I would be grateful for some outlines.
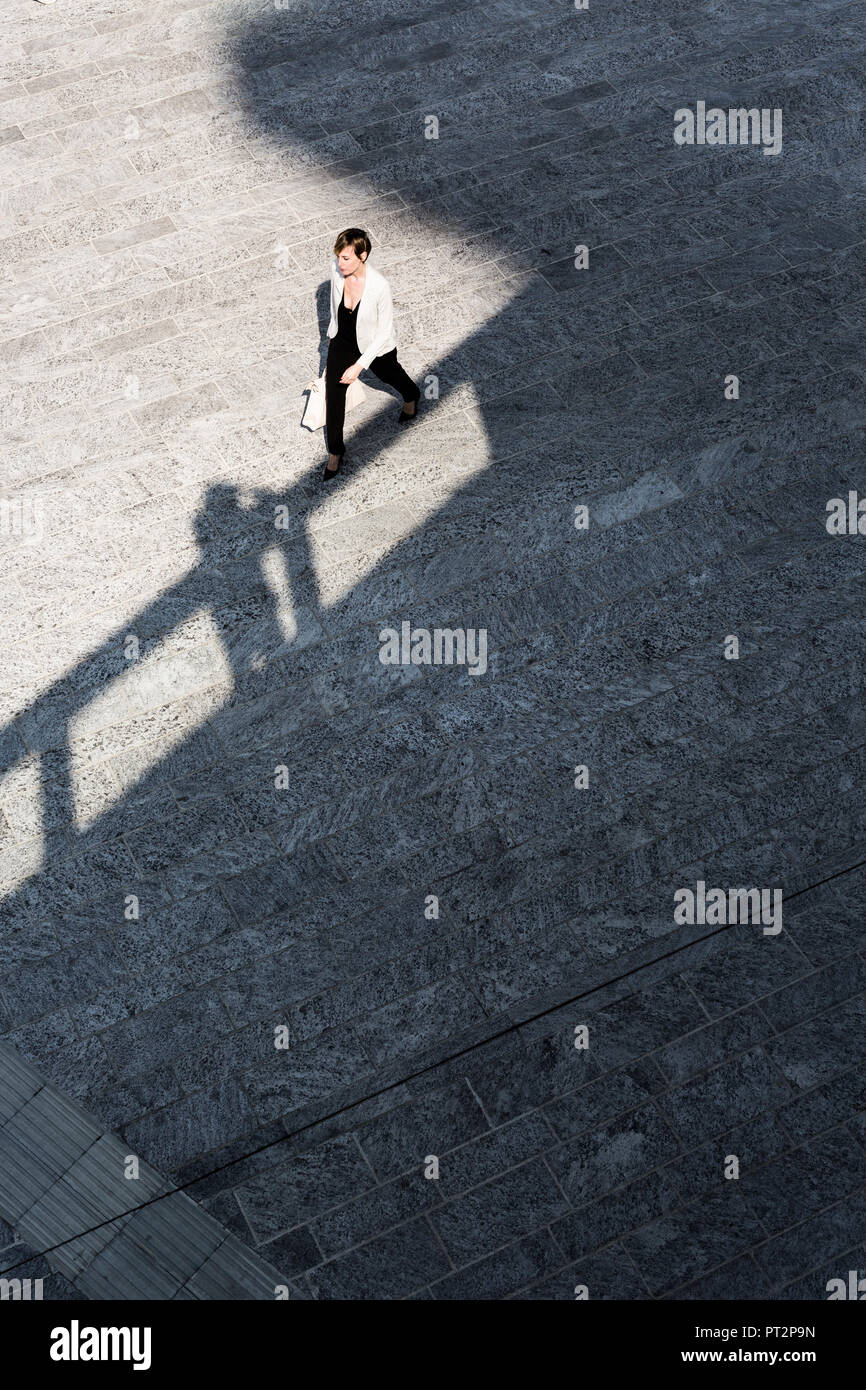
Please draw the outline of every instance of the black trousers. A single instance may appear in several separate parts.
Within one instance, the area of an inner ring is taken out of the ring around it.
[[[326,370],[326,428],[328,449],[331,454],[342,456],[345,451],[343,435],[347,387],[339,381],[344,371],[358,360],[359,353],[356,347],[335,335],[329,342]],[[369,368],[382,382],[397,389],[406,403],[419,400],[421,392],[397,360],[397,353],[395,349],[372,360]]]

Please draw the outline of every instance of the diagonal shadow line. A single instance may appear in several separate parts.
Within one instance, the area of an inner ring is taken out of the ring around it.
[[[111,654],[132,626],[163,631],[163,620],[167,614],[173,626],[204,607],[195,583],[210,572],[206,563],[208,542],[201,526],[202,562],[141,610],[133,625],[127,623],[117,629],[100,649],[78,664],[71,673],[83,690],[73,701],[66,722],[92,698],[86,687],[87,668],[98,665],[100,658]],[[273,542],[273,506],[286,504],[287,497],[301,504],[308,498],[308,482],[313,474],[307,473],[286,493],[258,491],[253,517],[267,530],[269,543]],[[131,797],[131,792],[118,800],[85,833],[79,834],[69,818],[61,820],[60,829],[71,842],[67,854],[101,836],[111,836],[113,823],[120,823],[124,806]],[[523,554],[529,557],[533,552],[532,542],[527,540],[527,518],[537,504],[536,481],[531,469],[527,469],[525,486],[520,495],[524,510],[517,518],[513,533],[515,543],[511,561]],[[431,524],[439,525],[461,511],[467,499],[476,492],[486,497],[486,472],[463,483],[419,530],[422,534]],[[482,331],[465,342],[437,366],[446,383],[445,400],[453,387],[451,383],[463,368],[462,357],[470,356],[474,341],[488,336],[489,324]],[[411,555],[414,536],[400,543],[352,589],[352,597],[374,586],[376,577],[395,562],[399,566],[402,554]],[[53,697],[61,693],[70,673],[38,698],[20,718],[32,716],[38,721],[43,710],[48,710]],[[10,922],[19,908],[27,904],[29,880],[2,903],[2,920]],[[357,439],[362,450],[365,445],[375,446],[379,433],[380,416],[376,415],[362,427]],[[273,640],[277,645],[283,640],[272,604],[265,616],[273,629]],[[304,527],[293,540],[305,547],[304,554],[309,555],[309,535]],[[567,403],[560,402],[553,414],[558,423],[567,417]],[[481,408],[485,421],[496,407],[489,399],[482,399]],[[331,609],[314,599],[316,612],[327,621]],[[236,680],[247,674],[239,668],[233,652],[228,649]],[[55,849],[62,850],[66,844],[65,835],[58,832],[53,842]],[[594,403],[597,412],[606,413],[609,403],[606,397]],[[147,778],[158,781],[161,762],[147,773]],[[224,491],[230,496],[234,490],[230,487],[218,491],[215,505],[220,502]],[[66,737],[61,746],[68,767],[68,741]],[[199,515],[201,521],[206,522],[208,500]],[[290,584],[296,578],[286,559]],[[591,436],[591,417],[582,422]],[[349,473],[342,483],[343,487],[350,482],[353,475]],[[344,599],[331,607],[338,612]],[[424,428],[423,418],[412,428]],[[290,680],[292,656],[287,657]],[[453,374],[450,370],[452,361],[459,370]],[[132,872],[137,875],[141,870],[136,865]],[[513,311],[519,315],[520,302]],[[8,729],[0,732],[0,740]],[[57,795],[52,786],[50,795]],[[523,298],[532,293],[525,290]]]
[[[318,464],[304,473],[286,492],[255,489],[256,507],[242,510],[237,503],[237,489],[224,483],[210,486],[194,523],[202,553],[202,561],[141,609],[133,619],[120,624],[98,648],[79,661],[0,729],[0,748],[15,739],[25,745],[0,765],[0,778],[28,754],[52,753],[56,776],[48,777],[49,768],[43,770],[43,816],[46,860],[55,854],[69,854],[68,837],[93,840],[94,834],[119,807],[117,802],[99,817],[82,837],[75,836],[68,733],[59,742],[28,748],[18,725],[38,724],[51,714],[52,703],[60,699],[65,707],[64,728],[94,699],[94,687],[88,675],[99,672],[100,663],[116,654],[132,631],[164,638],[199,611],[214,611],[213,605],[204,604],[198,591],[200,577],[209,574],[207,526],[209,505],[224,512],[226,499],[232,500],[247,529],[261,528],[260,555],[277,539],[293,598],[300,584],[304,585],[305,606],[326,625],[330,607],[320,601],[308,525],[291,532],[282,545],[274,527],[275,508],[300,506],[311,500],[310,483],[318,480],[320,471]],[[323,503],[351,485],[364,469],[373,465],[387,407],[383,407],[352,433],[353,448],[367,461],[338,475],[321,497]],[[477,474],[458,487],[435,515],[442,518],[459,509],[459,498],[478,484]],[[372,583],[378,570],[392,565],[401,547],[399,542],[352,591]],[[284,645],[274,603],[269,603],[266,618],[272,627],[274,646]],[[439,377],[447,379],[451,355],[438,364]],[[79,695],[66,699],[70,686],[79,688]],[[59,816],[55,804],[48,816],[49,802],[62,802]],[[423,428],[428,412],[410,429]],[[96,690],[101,694],[107,687],[97,679]],[[446,400],[452,389],[448,386],[439,401]],[[338,611],[345,598],[332,605]],[[455,351],[465,351],[465,342]]]

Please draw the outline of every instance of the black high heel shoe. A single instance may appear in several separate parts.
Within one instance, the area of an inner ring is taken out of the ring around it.
[[[339,474],[344,457],[344,455],[339,455],[336,468],[332,469],[326,464],[323,472],[322,479],[325,483],[334,479]]]
[[[398,423],[404,425],[417,418],[419,406],[419,403],[416,399],[414,412],[410,415],[405,413],[405,404],[398,417]]]

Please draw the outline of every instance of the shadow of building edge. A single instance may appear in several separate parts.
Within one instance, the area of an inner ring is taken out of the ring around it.
[[[28,890],[34,882],[44,881],[44,874],[55,855],[70,858],[81,852],[81,847],[95,836],[97,843],[113,838],[109,827],[118,820],[128,797],[131,797],[140,784],[138,782],[111,805],[83,835],[74,830],[74,808],[72,803],[68,738],[59,747],[50,750],[60,757],[54,759],[55,776],[42,781],[42,796],[46,806],[49,795],[62,801],[60,813],[42,816],[46,827],[45,862],[41,881],[38,875],[32,875],[0,904],[0,923],[11,923],[15,911],[25,908]],[[202,542],[202,562],[141,610],[133,622],[124,622],[98,650],[76,664],[72,670],[35,700],[19,718],[37,717],[61,693],[70,675],[83,673],[90,666],[99,662],[101,657],[112,654],[136,625],[159,621],[161,608],[173,611],[173,622],[165,631],[169,633],[181,620],[172,609],[178,601],[187,617],[207,606],[195,592],[187,595],[192,579],[201,572],[208,572],[211,567],[207,565],[207,541]],[[292,496],[303,492],[316,467],[302,477],[287,494],[266,492],[259,495],[257,511],[261,513],[263,535],[267,535],[267,543],[263,539],[262,550],[273,544],[273,506],[291,504]],[[434,514],[439,520],[460,504],[471,491],[477,476],[460,486]],[[473,335],[456,350],[460,355],[470,355],[475,337],[482,336],[487,340],[495,320],[486,322],[478,335]],[[365,426],[354,442],[362,454],[365,441],[376,433],[380,417],[378,415]],[[399,563],[400,544],[357,585],[359,589],[387,564]],[[78,710],[85,707],[93,697],[92,691],[83,691],[66,714],[66,726]],[[330,487],[330,495],[358,475],[354,472],[342,476]],[[7,762],[3,771],[7,771],[28,754],[26,745]],[[258,107],[251,97],[250,109],[254,117],[272,110],[270,102]],[[323,608],[317,596],[313,604],[314,612],[325,619],[325,628],[329,609]],[[14,720],[0,732],[0,747],[16,727]],[[142,777],[141,782],[152,779],[159,780],[159,762]],[[277,62],[288,53],[296,57],[296,53],[289,47],[280,50],[272,60]],[[437,370],[447,384],[447,356]],[[261,71],[268,63],[247,67],[248,73]],[[527,479],[526,492],[532,496],[533,480],[530,474]],[[269,615],[277,630],[279,627],[274,606]],[[263,21],[267,26],[280,21],[272,16]],[[248,672],[232,671],[237,679],[242,673],[246,680]],[[233,491],[231,483],[216,486]],[[291,655],[284,659],[291,666]],[[292,574],[286,576],[291,587]],[[207,515],[207,498],[205,502],[204,515]],[[252,47],[255,49],[255,36],[252,36]],[[482,405],[482,412],[486,415],[486,408]],[[233,664],[229,650],[229,664]],[[122,887],[116,891],[122,895]]]
[[[110,828],[114,822],[121,826],[124,807],[142,784],[160,781],[161,760],[119,798],[83,833],[76,832],[68,737],[52,751],[54,776],[43,779],[42,788],[43,804],[47,810],[49,796],[62,802],[61,811],[42,816],[46,831],[43,868],[39,875],[33,875],[0,902],[0,925],[11,922],[16,912],[25,908],[33,884],[46,882],[55,857],[70,859],[86,851],[88,841],[97,847],[124,833],[120,827],[114,836]],[[291,23],[291,13],[272,12],[249,21],[247,32],[240,35],[234,51],[247,80],[243,92],[251,118],[265,130],[273,124],[274,103],[257,95],[255,77],[274,65],[283,66],[290,57],[296,68],[303,68],[303,60],[298,55],[297,34],[281,39],[273,37],[273,27]],[[41,710],[47,708],[74,674],[80,675],[104,656],[112,654],[136,626],[148,626],[159,621],[161,608],[172,613],[172,623],[163,632],[170,632],[183,620],[176,612],[177,601],[186,617],[208,606],[194,590],[194,579],[201,572],[207,572],[207,540],[200,540],[203,554],[201,563],[140,611],[135,620],[118,627],[110,638],[34,701],[17,719],[38,718]],[[458,384],[465,379],[465,368],[460,359],[471,358],[474,343],[483,351],[503,314],[495,314],[432,369],[444,384],[439,400],[446,400],[451,389],[449,364],[455,364],[454,383]],[[259,494],[257,508],[263,528],[262,551],[274,544],[273,506],[291,504],[292,497],[304,496],[308,484],[320,468],[316,464],[285,494],[268,492]],[[480,480],[476,473],[457,488],[425,523],[423,529],[433,520],[438,522],[459,508]],[[374,440],[382,414],[377,414],[352,436],[353,448],[363,455],[366,442]],[[353,593],[375,580],[376,574],[399,563],[402,541],[353,588]],[[519,333],[520,310],[531,298],[531,289],[518,292],[505,311],[513,325],[512,332]],[[320,331],[329,316],[328,285],[323,281],[315,296]],[[416,189],[410,180],[402,189],[402,199],[417,197],[429,207],[430,189],[422,181]],[[77,711],[85,707],[93,697],[92,691],[83,691],[64,715],[66,729]],[[330,497],[358,476],[354,468],[329,485]],[[322,624],[326,629],[329,609],[323,607],[316,593],[312,606],[314,615],[324,620]],[[111,894],[92,899],[94,903],[122,899],[124,889],[122,883]],[[530,507],[536,481],[529,470],[524,491]],[[250,673],[234,667],[230,647],[228,655],[236,686],[241,676],[246,680]],[[275,604],[270,604],[270,620],[281,641]],[[478,397],[482,414],[487,422],[490,408],[479,390]],[[0,772],[0,776],[27,754],[26,746]],[[518,523],[514,530],[516,549],[526,529]],[[0,745],[14,726],[16,721],[0,732]],[[327,344],[320,340],[320,371]],[[43,913],[40,920],[46,924],[58,915]],[[323,126],[314,127],[311,134],[320,139]],[[280,137],[273,141],[277,148],[290,142]],[[291,143],[296,143],[300,131],[290,131]],[[381,191],[371,188],[370,199],[381,197]],[[232,484],[219,484],[218,488],[234,491]],[[247,61],[246,53],[265,61]],[[466,233],[475,229],[470,221],[465,224]],[[130,880],[130,887],[140,880],[134,874]],[[323,261],[327,259],[329,248],[323,248]],[[290,655],[282,660],[290,669]],[[294,576],[288,572],[287,579],[290,587]],[[364,177],[364,170],[349,171]],[[305,541],[307,533],[301,528],[300,536]],[[405,1070],[405,1061],[400,1063],[398,1070]],[[207,498],[202,515],[207,516]],[[460,223],[453,230],[460,235]],[[424,428],[422,421],[412,428]],[[205,723],[215,716],[212,711]],[[51,955],[57,953],[52,943]]]

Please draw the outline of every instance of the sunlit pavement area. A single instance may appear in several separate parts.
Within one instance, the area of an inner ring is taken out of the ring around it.
[[[97,1296],[107,1286],[164,1298],[286,1296],[299,1299],[575,1299],[825,1299],[827,1280],[866,1269],[866,707],[866,538],[856,531],[866,417],[866,4],[593,0],[583,12],[564,0],[287,0],[283,3],[6,0],[0,50],[0,444],[3,667],[0,674],[0,1031],[26,1078],[0,1098],[0,1267],[46,1275],[45,1297]],[[425,392],[417,422],[397,428],[398,398],[369,377],[366,402],[347,417],[347,466],[325,489],[323,436],[301,428],[306,388],[322,367],[331,245],[343,226],[365,227],[393,291],[400,359]],[[697,106],[782,110],[782,146],[676,144],[674,112]],[[780,927],[676,920],[674,894],[697,885],[782,892]],[[153,1229],[147,1270],[123,1223],[144,1195],[121,1171],[124,1155],[139,1157],[152,1192],[181,1188],[191,1237],[159,1258],[173,1223]],[[486,633],[485,663],[384,665],[379,633],[403,627]],[[229,1294],[198,1274],[221,1249],[251,1273]],[[84,1200],[78,1175],[98,1136],[105,1206]],[[53,1250],[111,1215],[111,1237]],[[827,529],[832,498],[854,518],[849,535]]]

